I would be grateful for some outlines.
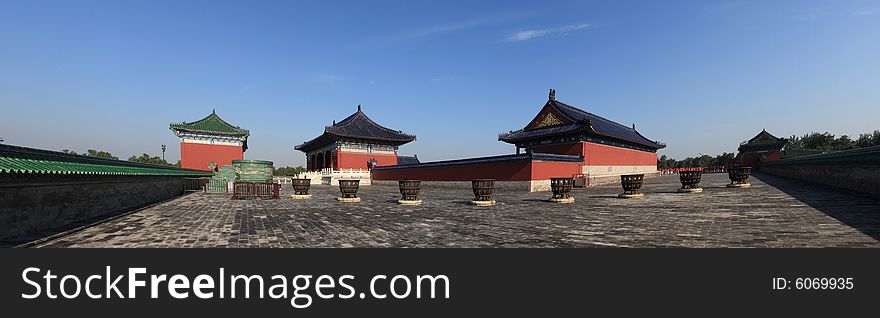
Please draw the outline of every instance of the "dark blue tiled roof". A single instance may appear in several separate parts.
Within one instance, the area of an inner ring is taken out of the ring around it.
[[[404,165],[419,164],[420,160],[415,155],[413,156],[398,156],[398,165]]]
[[[572,124],[569,124],[532,130],[524,130],[513,132],[509,134],[502,134],[500,138],[503,141],[528,139],[546,136],[557,135],[561,135],[570,133],[580,131],[588,127],[588,125],[583,123],[576,123]]]
[[[625,141],[653,149],[659,149],[665,147],[665,145],[651,140],[643,136],[633,128],[625,126],[597,115],[582,110],[551,98],[544,107],[551,107],[568,119],[571,123],[562,125],[536,129],[515,131],[510,133],[499,136],[499,140],[512,143],[524,140],[572,133],[580,131],[585,131]]]
[[[401,145],[415,140],[416,136],[387,128],[378,124],[372,120],[363,113],[359,104],[357,112],[351,115],[339,122],[327,127],[322,135],[314,139],[295,147],[296,150],[308,151],[316,147],[322,146],[337,139],[349,139],[373,141],[395,145]]]
[[[441,161],[430,162],[414,164],[400,164],[393,166],[384,166],[372,168],[374,170],[380,170],[406,168],[419,168],[456,165],[474,164],[518,160],[530,160],[568,162],[582,162],[584,157],[576,155],[566,155],[543,153],[525,153],[523,154],[518,154],[483,157],[462,159]]]

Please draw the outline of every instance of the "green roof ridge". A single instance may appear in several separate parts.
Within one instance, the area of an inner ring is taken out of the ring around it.
[[[174,176],[211,176],[210,172],[180,168],[178,167],[140,163],[110,159],[98,158],[82,155],[76,155],[53,151],[9,145],[0,145],[0,174],[14,173],[31,174],[78,174],[101,175],[151,175]]]
[[[74,174],[97,175],[148,175],[171,176],[188,176],[199,175],[210,176],[210,172],[191,171],[159,167],[153,168],[149,167],[121,166],[56,161],[19,158],[0,157],[0,173],[46,174]]]
[[[787,139],[774,136],[765,130],[762,130],[759,134],[747,141],[741,143],[741,146],[746,146],[769,145],[785,144],[789,141]]]
[[[170,124],[170,128],[173,130],[213,134],[237,136],[242,136],[246,137],[250,134],[248,130],[233,125],[227,122],[218,116],[215,111],[198,121],[175,123]]]

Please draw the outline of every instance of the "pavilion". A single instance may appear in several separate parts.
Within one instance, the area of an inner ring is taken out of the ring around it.
[[[664,148],[664,144],[646,138],[633,127],[628,127],[556,100],[555,90],[550,90],[548,100],[537,114],[524,128],[499,135],[498,140],[516,145],[516,154],[508,155],[379,167],[372,169],[372,180],[388,180],[417,179],[425,181],[465,181],[481,178],[489,178],[518,185],[531,191],[549,190],[549,179],[553,177],[574,177],[590,184],[619,182],[619,176],[623,174],[656,174],[657,150]]]
[[[333,171],[348,170],[358,170],[367,171],[374,167],[399,165],[398,147],[415,140],[417,136],[408,134],[382,126],[372,120],[362,111],[362,107],[359,104],[355,113],[338,122],[334,121],[332,125],[326,127],[321,135],[294,148],[306,153],[307,171],[313,171],[329,169]],[[405,162],[413,162],[412,158],[405,158]]]
[[[757,167],[762,162],[782,159],[785,153],[784,149],[788,142],[785,138],[777,138],[763,129],[759,134],[749,140],[742,143],[738,149],[739,155],[743,165]]]
[[[209,115],[197,121],[176,123],[170,124],[170,129],[180,138],[181,154],[181,167],[206,171],[217,171],[224,166],[231,166],[233,160],[242,160],[244,153],[247,149],[247,142],[249,131],[233,125],[220,118],[214,110]]]

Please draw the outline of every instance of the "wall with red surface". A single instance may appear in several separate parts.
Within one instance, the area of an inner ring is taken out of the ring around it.
[[[534,152],[573,155],[583,155],[585,160],[584,164],[590,166],[653,166],[657,164],[657,157],[656,153],[637,150],[587,142],[572,143],[537,146],[531,148]]]
[[[512,161],[466,164],[441,166],[433,167],[389,169],[385,170],[372,170],[372,179],[377,180],[391,180],[414,179],[426,181],[469,181],[473,179],[495,179],[499,181],[527,181],[531,180],[531,168],[530,161],[526,160],[517,160]]]
[[[387,154],[373,154],[359,153],[341,152],[337,151],[335,159],[336,161],[336,169],[368,169],[368,161],[372,159],[377,161],[377,166],[382,166],[397,165],[397,155]]]
[[[564,162],[542,161],[533,161],[531,167],[531,180],[547,180],[551,178],[562,177],[573,177],[576,175],[582,174],[582,164],[579,162]]]
[[[762,154],[755,153],[751,153],[743,154],[741,158],[742,162],[744,166],[759,166],[760,162],[777,160],[782,159],[783,155],[783,152],[776,151],[778,152],[760,153]]]
[[[585,165],[590,166],[657,166],[657,157],[656,153],[637,150],[593,143],[583,142],[583,154],[585,158]]]
[[[784,155],[783,152],[779,151],[781,152],[774,152],[768,153],[766,158],[763,160],[761,161],[769,161],[778,160],[782,159],[783,155]]]
[[[218,164],[218,169],[222,166],[231,165],[231,160],[239,160],[243,159],[243,148],[240,146],[218,145],[191,143],[181,143],[181,168],[187,168],[208,171],[212,171],[208,166],[209,161]]]

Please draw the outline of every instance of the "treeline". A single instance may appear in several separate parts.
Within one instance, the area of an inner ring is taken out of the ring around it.
[[[275,168],[273,175],[278,176],[294,176],[298,174],[302,173],[306,171],[306,169],[301,166],[293,167],[288,167],[290,166],[286,167]]]
[[[170,163],[158,156],[151,156],[145,153],[139,156],[132,156],[128,158],[128,161],[133,162],[162,165],[175,166],[180,167],[180,161],[178,161],[174,164]],[[92,157],[108,159],[119,160],[119,158],[113,155],[109,152],[105,151],[90,149],[85,152],[86,153],[78,154],[77,152],[66,149],[63,149],[62,152],[70,154],[88,156]]]
[[[670,158],[665,155],[660,156],[657,163],[658,169],[687,168],[719,166],[724,166],[735,159],[735,153],[727,153],[725,152],[717,156],[703,155],[696,157],[689,157],[679,161],[675,159]]]
[[[847,135],[836,136],[827,132],[822,133],[814,132],[800,136],[792,136],[787,139],[788,143],[786,147],[786,156],[791,157],[824,152],[846,150],[876,146],[880,146],[880,130],[876,130],[871,133],[860,134],[858,138],[854,140]],[[679,161],[668,157],[665,155],[660,156],[658,160],[658,169],[687,168],[715,166],[723,166],[735,159],[735,153],[725,153],[715,156],[703,155],[696,157],[689,157]]]
[[[179,160],[173,164],[170,163],[158,156],[151,156],[145,153],[139,156],[132,156],[128,158],[128,161],[133,162],[152,164],[165,165],[180,167],[181,164]]]
[[[838,137],[827,132],[822,133],[814,132],[800,136],[791,136],[788,140],[787,149],[794,150],[800,149],[813,150],[823,152],[845,150],[875,146],[880,146],[880,130],[876,130],[871,133],[860,134],[858,138],[854,140],[847,135],[842,135]]]
[[[94,150],[95,149],[90,149],[85,152],[86,153],[81,154],[81,155],[94,157],[101,158],[109,159],[118,160],[119,158],[106,151]],[[80,155],[74,151],[68,150],[69,149],[64,149],[61,151],[68,154],[79,155]]]

